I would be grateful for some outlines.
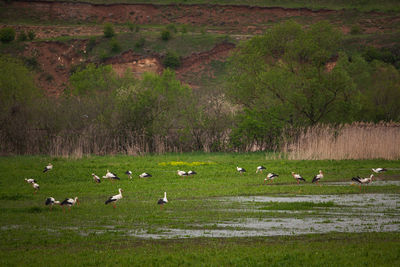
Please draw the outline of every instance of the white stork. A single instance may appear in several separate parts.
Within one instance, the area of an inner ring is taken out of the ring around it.
[[[60,202],[61,201],[56,201],[55,198],[51,197],[48,197],[45,202],[45,205],[49,206],[51,211],[54,204],[58,204],[59,206]]]
[[[95,183],[101,183],[101,180],[96,174],[92,173],[93,179]]]
[[[239,173],[241,174],[247,171],[243,168],[237,166],[236,168]]]
[[[197,173],[197,172],[190,170],[186,173],[190,176],[192,175],[196,175]]]
[[[120,179],[115,173],[109,172],[109,171],[108,169],[106,175],[101,178],[110,179],[111,181],[116,180],[120,180]]]
[[[152,175],[148,173],[145,172],[141,174],[138,176],[141,178],[148,178],[152,177]]]
[[[35,191],[34,192],[35,195],[36,193],[40,188],[39,184],[38,184],[34,182],[35,183],[31,183],[33,188],[34,188]]]
[[[385,168],[375,168],[377,169],[372,168],[372,172],[373,171],[376,173],[381,173],[387,171],[387,169]]]
[[[318,183],[324,176],[322,170],[319,170],[319,174],[318,174],[315,176],[314,177],[312,181],[312,183],[316,182],[317,185]]]
[[[43,171],[44,174],[46,172],[53,169],[53,165],[50,163],[46,166],[45,167]]]
[[[184,176],[188,176],[188,173],[184,171],[178,170],[177,173],[178,175],[183,177]]]
[[[113,203],[113,207],[116,208],[116,202],[121,199],[122,199],[123,196],[122,195],[123,190],[120,187],[119,190],[119,194],[109,197],[109,199],[105,201],[106,206],[109,203]]]
[[[124,173],[127,174],[130,179],[132,179],[132,171],[128,170]]]
[[[37,183],[35,179],[29,178],[30,179],[25,178],[25,181],[30,184]]]
[[[160,198],[157,203],[158,204],[160,205],[160,209],[162,209],[163,205],[167,203],[168,203],[167,196],[166,197],[166,192],[164,192],[164,198]]]
[[[257,174],[258,172],[263,173],[261,172],[267,168],[261,165],[257,167],[256,172]]]
[[[64,206],[68,206],[68,210],[70,210],[71,206],[76,205],[74,204],[79,205],[79,202],[78,197],[74,197],[76,198],[67,198],[63,201],[62,201],[60,205],[63,207],[63,211],[65,212]]]
[[[307,181],[299,174],[295,174],[293,171],[292,174],[293,178],[294,176],[294,180],[295,178],[298,184],[299,184],[300,180],[305,181]]]
[[[278,174],[272,173],[268,173],[267,177],[264,179],[264,184],[268,179],[268,181],[273,182],[273,180],[279,176]]]
[[[373,173],[372,175],[371,173],[370,177],[364,178],[360,178],[358,175],[357,177],[353,177],[352,180],[359,183],[360,193],[361,191],[361,185],[363,185],[370,184],[372,181],[374,177]]]

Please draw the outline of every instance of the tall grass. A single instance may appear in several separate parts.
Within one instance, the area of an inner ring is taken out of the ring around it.
[[[391,160],[400,158],[400,123],[361,123],[359,122],[336,127],[325,125],[319,125],[306,129],[300,133],[298,137],[291,141],[286,140],[281,151],[287,154],[289,159],[335,159],[339,160],[344,159],[384,159]]]

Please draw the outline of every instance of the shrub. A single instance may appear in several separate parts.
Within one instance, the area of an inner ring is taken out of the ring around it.
[[[111,23],[107,23],[105,24],[104,25],[103,31],[104,33],[104,37],[109,38],[111,38],[115,36],[115,33],[113,25]]]
[[[165,29],[165,30],[162,31],[161,35],[161,39],[165,41],[169,41],[167,40],[171,39],[171,33],[170,31]]]
[[[18,41],[22,42],[27,40],[28,38],[28,37],[24,31],[23,31],[21,32],[20,32],[17,38]]]
[[[30,41],[31,40],[35,39],[36,35],[35,34],[31,29],[28,33],[28,37]]]
[[[113,53],[117,53],[121,51],[121,46],[118,41],[117,39],[113,38],[110,41],[110,46],[111,50]]]
[[[5,27],[5,28],[0,29],[0,41],[3,43],[8,43],[14,40],[15,38],[15,30],[13,28],[9,27]]]
[[[145,42],[145,38],[143,37],[142,37],[135,43],[135,47],[138,48],[142,48],[144,46]]]
[[[351,28],[350,33],[353,35],[360,34],[362,31],[361,27],[358,25],[353,25]]]
[[[168,51],[164,58],[163,63],[163,64],[165,67],[175,69],[179,67],[181,62],[179,57],[176,53],[169,51]]]

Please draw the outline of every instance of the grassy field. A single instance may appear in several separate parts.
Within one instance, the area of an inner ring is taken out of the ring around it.
[[[366,176],[371,173],[371,168],[384,167],[390,169],[384,175],[378,174],[378,180],[399,180],[398,161],[371,160],[355,161],[305,161],[267,160],[265,153],[235,154],[211,153],[184,153],[134,157],[124,156],[89,157],[80,159],[52,158],[44,156],[20,156],[0,158],[0,230],[0,266],[41,265],[113,265],[120,264],[157,266],[162,265],[277,265],[350,265],[355,266],[368,265],[393,266],[400,262],[399,232],[341,233],[311,234],[275,237],[237,237],[217,238],[209,237],[161,239],[140,238],[140,232],[145,237],[154,237],[165,229],[195,231],[241,230],[239,226],[221,227],[220,222],[245,221],[254,218],[271,220],[300,219],[324,216],[325,211],[332,208],[347,209],[334,202],[316,203],[306,202],[292,203],[244,203],[220,200],[225,197],[253,196],[336,195],[362,195],[357,186],[328,186],[329,182],[347,182],[355,175]],[[51,212],[44,204],[45,199],[50,196],[62,201],[66,197],[79,197],[80,205],[65,213],[56,205]],[[366,192],[398,196],[400,189],[397,185],[369,186]],[[101,177],[107,169],[118,174],[122,179],[113,183],[106,180],[99,184],[94,183],[91,176],[92,171]],[[280,175],[273,185],[263,185],[265,174],[255,173],[256,167],[261,164],[267,167],[267,172],[272,171]],[[118,202],[115,210],[103,202],[110,196],[117,194],[117,188],[123,188],[123,199]],[[309,182],[320,168],[326,173],[321,187]],[[300,173],[306,178],[307,182],[299,186],[291,176],[291,170]],[[33,194],[33,189],[23,178],[35,178],[40,185],[38,194]],[[177,169],[197,171],[197,176],[182,178],[176,174]],[[161,210],[156,203],[166,190],[169,203]],[[149,171],[154,177],[139,180],[138,174]],[[41,172],[48,162],[53,162],[54,169],[46,173]],[[384,212],[398,221],[397,209]],[[236,170],[236,165],[247,169],[247,173],[240,175]],[[134,171],[133,180],[129,179],[124,173],[128,169]],[[328,218],[322,223],[329,223]]]
[[[399,10],[398,3],[396,0],[385,0],[377,1],[369,0],[357,1],[335,0],[319,0],[321,1],[305,0],[296,1],[290,0],[216,0],[212,1],[204,0],[155,0],[150,3],[157,4],[210,4],[233,5],[248,5],[253,6],[274,7],[297,8],[324,9],[332,9],[336,10],[341,9],[357,9],[363,11],[392,11]],[[114,0],[110,1],[106,0],[87,0],[82,2],[101,4],[122,3],[129,3],[133,4],[144,3],[148,5],[149,1],[137,0]],[[74,0],[66,1],[63,2],[74,2]]]

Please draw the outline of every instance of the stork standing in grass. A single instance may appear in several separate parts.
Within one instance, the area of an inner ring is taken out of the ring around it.
[[[372,168],[372,172],[373,171],[376,173],[381,173],[387,171],[387,169],[385,168],[375,168],[377,169]]]
[[[266,183],[267,179],[269,183],[272,182],[274,182],[272,181],[280,175],[273,173],[268,173],[267,177],[264,179],[264,183]]]
[[[362,185],[366,185],[372,183],[372,181],[374,177],[373,173],[372,175],[371,173],[370,177],[364,178],[360,178],[359,176],[355,177],[352,178],[352,180],[358,183],[359,183],[360,193],[361,191],[361,187]]]
[[[314,177],[312,181],[312,183],[316,182],[317,185],[318,183],[324,176],[322,170],[319,170],[319,174],[318,174],[315,176]],[[321,186],[320,183],[319,185]]]
[[[178,175],[183,177],[184,176],[188,176],[188,173],[185,171],[178,170],[177,173]]]
[[[68,210],[72,209],[71,208],[71,206],[78,205],[79,205],[79,201],[78,197],[74,197],[76,198],[67,198],[63,201],[62,201],[60,205],[61,205],[63,208],[63,212],[65,212],[65,208],[64,207],[67,206],[68,206]]]
[[[36,193],[40,188],[39,184],[38,184],[34,182],[35,183],[31,183],[33,188],[34,188],[35,191],[34,192],[35,195]]]
[[[122,195],[123,190],[121,188],[117,189],[119,190],[119,194],[109,197],[109,199],[105,201],[106,206],[109,203],[113,203],[113,207],[116,208],[116,202],[124,197]]]
[[[243,168],[237,166],[236,168],[239,173],[242,174],[247,171]]]
[[[157,203],[158,204],[160,205],[160,209],[162,209],[163,205],[167,203],[168,203],[167,196],[166,197],[166,192],[164,192],[164,198],[160,198]]]
[[[45,167],[43,171],[44,174],[46,172],[53,169],[53,165],[50,163],[46,166]]]
[[[25,178],[25,181],[30,184],[37,183],[35,179],[29,178],[30,179]]]
[[[132,179],[132,171],[129,170],[124,173],[127,174],[130,179]]]
[[[148,173],[145,172],[141,174],[138,176],[141,178],[148,178],[152,177],[152,175]]]
[[[266,169],[264,166],[261,165],[257,167],[256,172],[257,174],[258,172],[262,173],[262,171]]]
[[[113,183],[113,180],[120,180],[120,179],[115,173],[109,172],[109,171],[108,169],[106,175],[101,178],[110,179]]]
[[[307,181],[299,174],[295,174],[293,171],[292,173],[293,178],[294,176],[294,180],[295,178],[298,184],[300,183],[300,179],[302,181]]]
[[[46,207],[47,206],[49,206],[50,210],[52,210],[53,205],[58,204],[59,206],[60,202],[61,201],[56,201],[55,198],[51,197],[48,197],[45,202]]]
[[[190,170],[186,173],[190,176],[195,175],[197,174],[197,172]]]
[[[93,179],[95,183],[101,183],[101,179],[96,175],[93,173],[92,172]]]

